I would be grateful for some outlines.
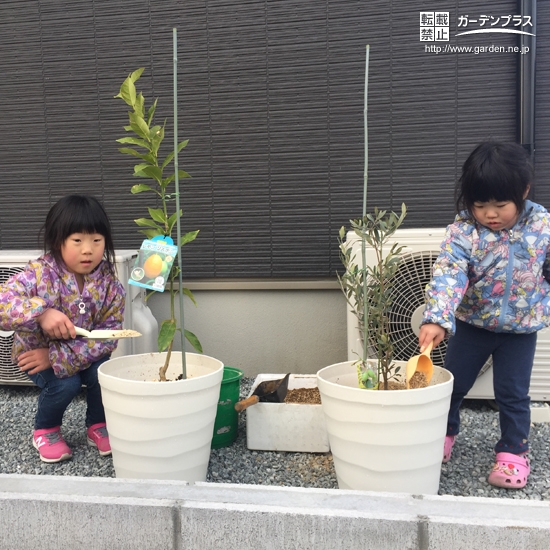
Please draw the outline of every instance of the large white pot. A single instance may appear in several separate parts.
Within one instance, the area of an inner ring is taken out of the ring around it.
[[[187,380],[175,380],[181,372],[181,352],[173,352],[166,377],[173,380],[168,382],[158,382],[159,367],[163,365],[167,354],[151,353],[118,357],[102,364],[98,371],[116,475],[123,478],[174,479],[192,482],[205,481],[224,366],[221,361],[208,356],[186,352]]]
[[[357,372],[353,361],[348,361],[323,368],[317,374],[318,382],[339,488],[387,492],[401,492],[419,494],[438,494],[444,443],[453,382],[453,374],[442,368],[436,367],[429,387],[420,389],[384,391],[358,389]],[[405,371],[403,361],[401,372]]]

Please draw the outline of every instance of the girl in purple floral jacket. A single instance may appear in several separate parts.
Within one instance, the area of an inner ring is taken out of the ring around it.
[[[88,444],[97,447],[100,455],[105,456],[111,453],[97,372],[99,366],[108,358],[117,345],[117,341],[97,341],[76,337],[75,325],[89,330],[122,328],[125,290],[115,275],[114,250],[109,219],[100,203],[93,197],[81,195],[70,195],[57,202],[48,213],[44,228],[44,255],[28,264],[23,272],[17,273],[0,286],[0,329],[14,331],[13,360],[42,390],[39,396],[33,436],[33,445],[38,451],[42,461],[50,463],[71,458],[72,453],[60,432],[64,412],[74,397],[86,386],[87,407],[86,420]]]
[[[450,336],[444,365],[455,377],[443,457],[443,462],[450,460],[452,448],[460,427],[459,408],[463,399],[472,387],[483,365],[492,355],[494,393],[499,409],[501,437],[495,446],[496,460],[488,479],[489,484],[510,489],[525,487],[531,467],[527,458],[530,417],[529,387],[538,331],[550,325],[550,217],[545,207],[526,200],[534,172],[526,152],[520,145],[486,142],[478,146],[464,163],[457,202],[459,213],[454,223],[448,226],[446,236],[433,269],[433,278],[427,288],[427,304],[419,337],[421,351],[432,341],[436,347],[446,335]]]

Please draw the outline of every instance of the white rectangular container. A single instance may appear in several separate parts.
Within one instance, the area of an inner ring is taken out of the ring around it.
[[[324,453],[330,450],[323,412],[321,404],[273,403],[259,403],[246,409],[246,419],[247,445],[249,449],[256,450],[302,452]],[[293,389],[317,387],[316,375],[290,375],[288,388]],[[280,379],[284,375],[280,374],[259,374],[255,380],[250,395],[259,383],[268,380]]]

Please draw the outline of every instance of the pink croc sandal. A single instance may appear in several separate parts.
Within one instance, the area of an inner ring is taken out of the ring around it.
[[[520,489],[526,486],[530,470],[530,464],[527,457],[504,452],[496,453],[496,462],[487,480],[493,486],[511,489]]]
[[[453,446],[456,438],[456,436],[451,436],[447,435],[445,438],[444,449],[442,463],[446,463],[450,461]]]

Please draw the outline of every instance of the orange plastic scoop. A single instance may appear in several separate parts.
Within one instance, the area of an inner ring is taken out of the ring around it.
[[[409,389],[409,382],[414,373],[418,371],[424,374],[429,384],[433,374],[433,364],[430,355],[433,345],[433,340],[426,348],[422,354],[411,357],[407,362],[406,367],[406,379],[407,389]]]

